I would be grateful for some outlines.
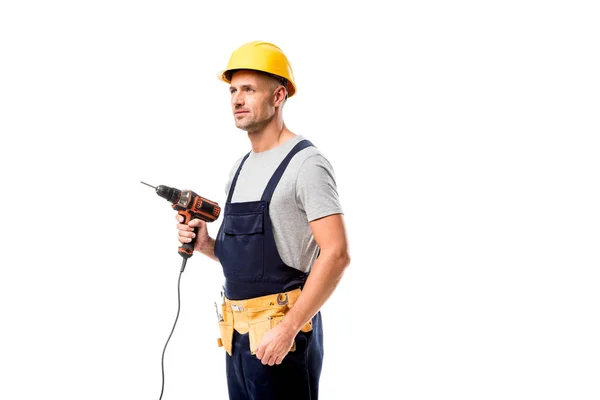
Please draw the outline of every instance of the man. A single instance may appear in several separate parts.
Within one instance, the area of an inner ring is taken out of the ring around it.
[[[297,91],[289,61],[279,47],[267,42],[249,42],[232,52],[227,69],[218,76],[230,85],[231,105],[236,126],[247,132],[252,150],[237,161],[232,169],[226,188],[227,199],[222,223],[215,240],[208,235],[206,223],[197,219],[183,225],[178,218],[178,237],[181,243],[193,242],[195,250],[221,263],[225,277],[224,294],[220,327],[222,344],[226,351],[227,380],[230,399],[276,400],[289,399],[316,400],[323,357],[323,336],[320,309],[332,294],[350,262],[342,210],[338,196],[332,167],[325,157],[305,138],[290,131],[283,122],[283,105]]]

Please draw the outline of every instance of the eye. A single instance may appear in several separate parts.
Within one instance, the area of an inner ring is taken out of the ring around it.
[[[246,90],[248,92],[254,92],[254,89],[247,87]]]
[[[232,88],[230,88],[230,93],[232,94],[236,92],[236,89]]]

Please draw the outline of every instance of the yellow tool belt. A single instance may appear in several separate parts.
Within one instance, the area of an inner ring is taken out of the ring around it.
[[[228,354],[232,355],[232,339],[234,330],[241,334],[249,333],[250,349],[252,354],[255,354],[259,343],[266,332],[276,326],[284,317],[294,304],[302,291],[299,288],[292,291],[276,294],[241,300],[230,300],[224,297],[221,306],[221,314],[217,308],[217,312],[219,319],[219,327],[221,336],[218,341],[219,347],[224,347]],[[312,331],[312,321],[309,321],[300,331],[307,332]],[[295,341],[291,350],[295,351]]]

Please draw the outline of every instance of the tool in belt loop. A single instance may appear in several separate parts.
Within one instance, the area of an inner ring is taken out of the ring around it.
[[[223,316],[219,311],[219,309],[216,302],[214,302],[217,318],[218,322],[220,322],[224,321],[224,317]]]

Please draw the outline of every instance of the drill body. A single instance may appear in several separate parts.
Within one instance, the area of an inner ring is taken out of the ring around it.
[[[162,185],[160,185],[155,188],[157,194],[172,203],[172,208],[178,212],[184,219],[183,223],[186,224],[193,219],[197,218],[207,222],[213,222],[219,217],[221,209],[218,204],[205,198],[190,190],[182,190]],[[190,243],[186,243],[178,248],[178,252],[185,260],[193,255],[194,241]],[[193,231],[196,233],[196,229]]]

